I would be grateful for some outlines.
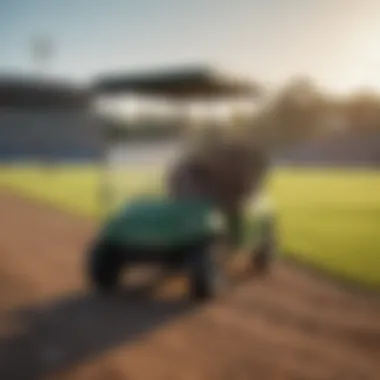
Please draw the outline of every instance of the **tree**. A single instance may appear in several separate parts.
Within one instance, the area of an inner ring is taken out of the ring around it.
[[[252,132],[256,141],[260,141],[265,145],[272,149],[281,149],[317,135],[322,126],[323,120],[323,113],[326,107],[326,102],[322,93],[310,79],[306,78],[294,78],[287,83],[274,97],[270,102],[257,113],[252,126]]]

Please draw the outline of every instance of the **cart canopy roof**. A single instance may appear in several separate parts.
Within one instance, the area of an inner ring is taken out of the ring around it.
[[[94,94],[107,94],[111,95],[115,94],[129,93],[138,95],[157,96],[166,98],[187,99],[227,97],[258,96],[261,92],[260,85],[228,75],[223,74],[218,70],[206,66],[170,68],[163,70],[154,71],[150,70],[142,72],[132,73],[123,73],[98,76],[93,85]]]

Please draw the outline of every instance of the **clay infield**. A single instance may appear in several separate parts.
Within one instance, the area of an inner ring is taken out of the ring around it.
[[[99,380],[140,379],[185,380],[242,379],[275,380],[285,379],[380,380],[380,300],[375,296],[353,291],[316,276],[311,275],[289,264],[278,262],[269,277],[244,281],[225,296],[211,303],[200,306],[189,302],[181,295],[182,289],[178,280],[158,285],[171,290],[147,295],[141,291],[130,291],[107,298],[96,297],[88,292],[84,275],[85,247],[95,230],[93,223],[2,191],[0,197],[0,379],[58,379]]]

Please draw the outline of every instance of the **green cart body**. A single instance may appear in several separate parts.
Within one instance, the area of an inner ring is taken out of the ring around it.
[[[105,222],[99,236],[100,241],[124,247],[134,248],[139,251],[146,251],[146,258],[155,261],[165,261],[165,256],[161,258],[162,252],[171,251],[192,245],[195,242],[199,242],[221,238],[228,235],[233,228],[223,214],[209,201],[198,198],[172,199],[163,196],[146,196],[128,202]],[[243,223],[241,245],[254,248],[259,246],[268,239],[273,230],[274,213],[269,203],[260,205],[260,200],[246,209]],[[130,252],[132,260],[145,260],[143,255],[137,257]],[[128,254],[124,259],[128,260]]]

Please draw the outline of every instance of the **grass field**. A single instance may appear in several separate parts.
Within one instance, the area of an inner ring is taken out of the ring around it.
[[[268,191],[272,196],[278,209],[280,239],[283,251],[303,261],[343,278],[366,285],[380,286],[380,172],[363,170],[277,169],[268,183]],[[49,202],[76,213],[96,218],[100,216],[99,193],[100,172],[95,166],[84,166],[60,167],[49,171],[31,166],[2,166],[0,170],[0,185],[25,195]],[[158,170],[136,169],[124,170],[126,181],[123,189],[130,196],[157,185],[160,174]]]

